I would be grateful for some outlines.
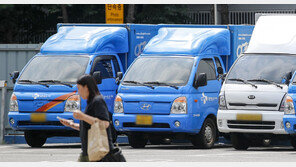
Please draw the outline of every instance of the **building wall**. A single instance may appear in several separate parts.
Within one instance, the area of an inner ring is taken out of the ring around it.
[[[35,54],[39,52],[41,44],[0,44],[0,80],[6,80],[8,84],[7,85],[7,91],[5,109],[5,118],[4,120],[0,120],[0,123],[5,122],[5,126],[6,132],[10,132],[11,129],[8,123],[7,115],[9,108],[9,101],[13,90],[13,86],[14,86],[11,80],[10,79],[9,73],[13,72],[14,71],[21,71],[26,64]],[[2,95],[2,91],[0,89],[0,96]],[[1,108],[1,104],[0,102],[0,106]]]

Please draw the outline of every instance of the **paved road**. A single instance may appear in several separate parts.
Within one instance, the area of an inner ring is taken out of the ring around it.
[[[128,162],[267,162],[296,162],[296,151],[291,147],[260,147],[258,148],[252,147],[245,151],[235,151],[230,145],[220,144],[216,144],[214,148],[209,150],[195,149],[189,144],[179,144],[177,145],[163,145],[157,146],[149,145],[142,149],[132,149],[130,146],[124,145],[119,146],[123,149],[124,154]],[[41,148],[31,148],[25,144],[4,145],[0,145],[0,162],[17,162],[21,161],[28,162],[40,162],[45,161],[49,162],[70,161],[76,161],[80,151],[80,144],[74,144],[45,144],[45,146]]]

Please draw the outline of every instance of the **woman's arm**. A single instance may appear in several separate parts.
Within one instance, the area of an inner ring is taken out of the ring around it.
[[[72,128],[79,131],[80,129],[79,128],[79,124],[78,123],[74,123],[73,120],[61,119],[60,118],[60,122],[64,125]]]
[[[95,121],[99,121],[100,126],[102,126],[106,128],[110,127],[109,126],[109,122],[104,120],[101,120],[97,118],[83,113],[83,112],[77,110],[73,112],[73,117],[77,119],[82,120],[86,122],[91,125],[95,123]]]
[[[80,131],[80,125],[77,123],[73,123],[69,125],[71,126],[70,127],[76,130]]]

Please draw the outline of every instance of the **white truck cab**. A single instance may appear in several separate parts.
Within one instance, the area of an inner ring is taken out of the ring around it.
[[[244,150],[253,144],[257,143],[266,139],[281,139],[289,137],[283,126],[284,105],[285,97],[287,93],[289,81],[296,68],[296,15],[286,15],[270,16],[266,15],[259,18],[255,26],[248,48],[244,54],[236,60],[226,77],[219,96],[219,108],[217,116],[217,123],[219,131],[223,133],[230,134],[231,140],[234,148]]]

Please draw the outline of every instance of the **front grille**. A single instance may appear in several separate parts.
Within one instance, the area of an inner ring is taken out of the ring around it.
[[[19,120],[18,125],[22,126],[31,125],[43,125],[58,126],[63,126],[59,121],[45,122],[38,122],[24,121],[20,121]]]
[[[151,125],[137,125],[134,123],[123,123],[123,127],[134,127],[149,128],[170,128],[170,125],[166,123],[154,123]]]
[[[273,121],[241,121],[233,120],[229,120],[228,119],[227,124],[229,128],[238,129],[263,129],[267,130],[274,129],[275,127],[275,122]]]
[[[229,103],[230,106],[250,106],[265,107],[277,107],[277,104],[269,103],[262,103],[254,104],[240,103]]]

